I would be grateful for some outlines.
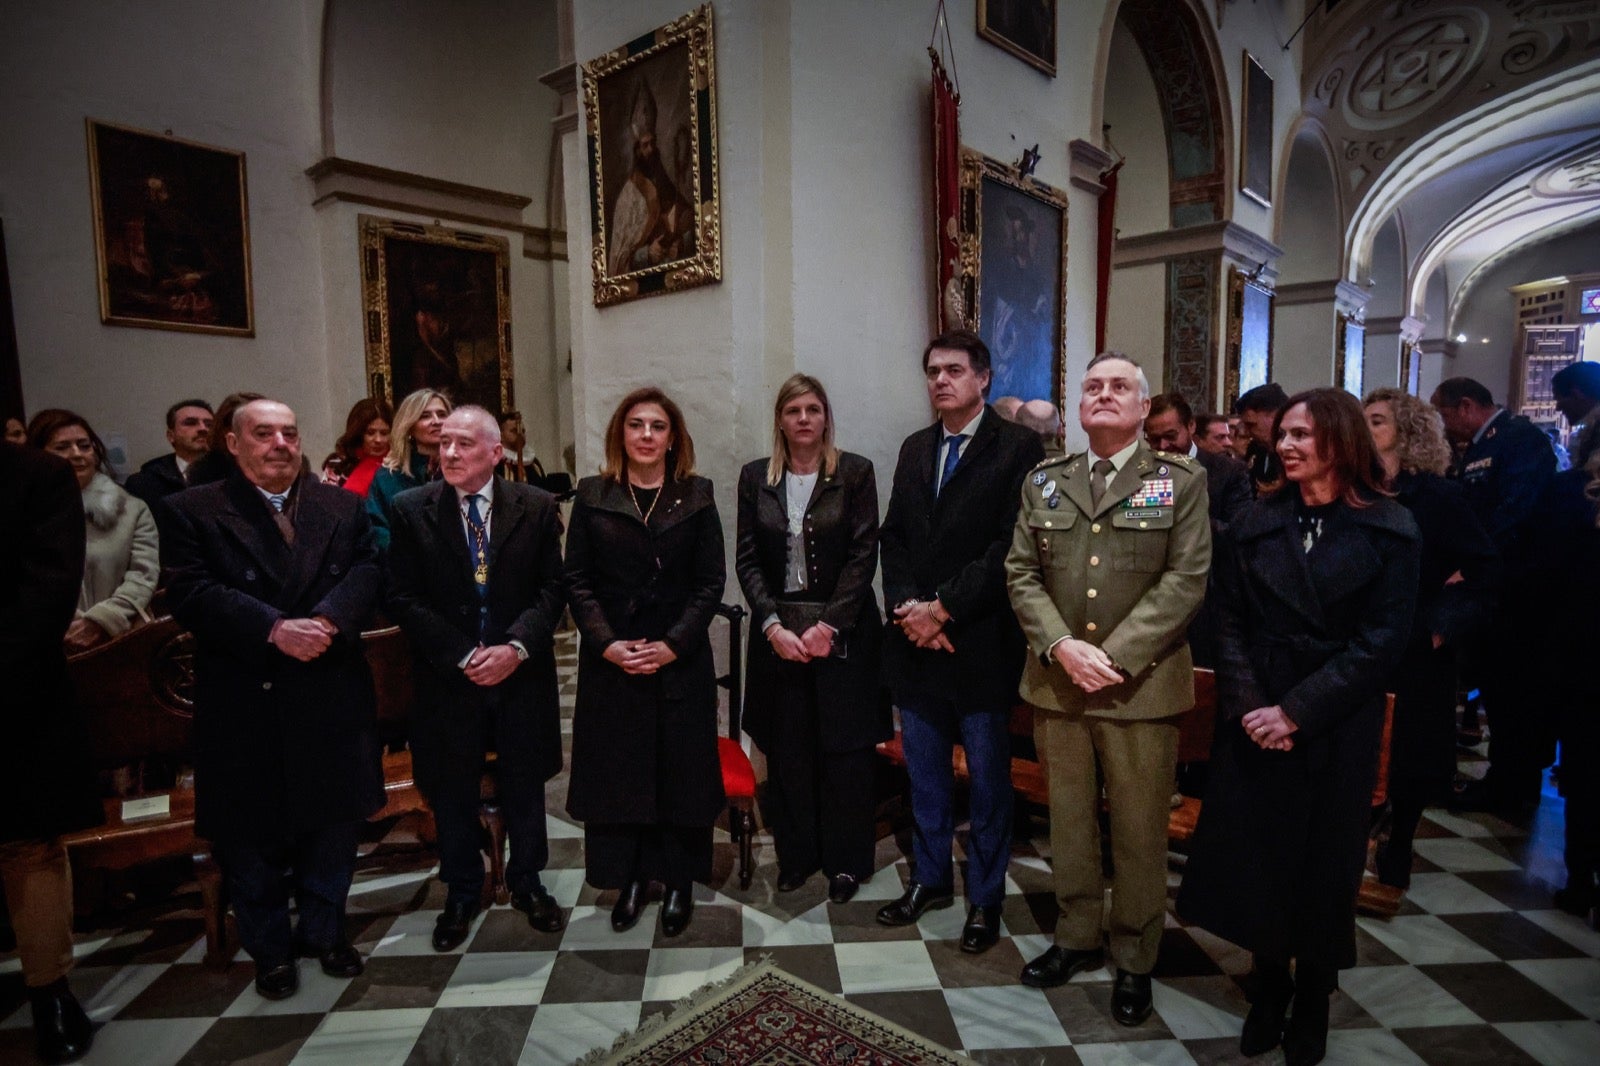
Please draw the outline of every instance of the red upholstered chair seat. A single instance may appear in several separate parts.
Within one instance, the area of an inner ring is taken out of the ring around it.
[[[727,737],[718,737],[718,747],[724,791],[730,801],[753,798],[755,793],[755,776],[749,757],[737,741]]]

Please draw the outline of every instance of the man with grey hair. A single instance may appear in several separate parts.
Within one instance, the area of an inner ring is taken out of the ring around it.
[[[1100,777],[1108,802],[1115,881],[1111,886],[1109,949],[1117,971],[1112,1000],[1113,1018],[1127,1027],[1143,1023],[1152,1009],[1151,979],[1165,916],[1166,828],[1178,743],[1178,719],[1194,702],[1192,659],[1184,635],[1204,596],[1212,551],[1205,470],[1188,457],[1153,451],[1140,435],[1150,405],[1148,380],[1140,367],[1121,353],[1107,352],[1091,361],[1083,377],[1079,413],[1090,451],[1045,461],[1027,478],[1005,568],[1010,600],[1030,647],[1020,695],[1036,708],[1036,743],[1049,775],[1053,872],[1060,911],[1053,946],[1023,968],[1021,981],[1044,989],[1101,966],[1105,887],[1099,838]]]
[[[484,867],[479,845],[479,787],[486,752],[495,751],[498,793],[512,849],[505,875],[512,903],[538,932],[556,932],[565,924],[562,911],[540,882],[548,857],[543,785],[562,765],[553,636],[565,609],[556,499],[543,489],[494,476],[503,455],[500,424],[486,409],[469,405],[456,408],[442,425],[438,455],[443,480],[399,494],[394,501],[389,552],[389,610],[412,642],[417,670],[417,709],[410,737],[419,785],[435,814],[446,903],[433,932],[433,947],[440,952],[454,951],[467,937],[484,891]]]

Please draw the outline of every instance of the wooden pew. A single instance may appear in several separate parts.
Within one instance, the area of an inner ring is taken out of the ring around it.
[[[221,879],[208,842],[194,834],[195,794],[191,763],[194,639],[170,617],[162,617],[69,659],[69,668],[77,698],[88,720],[92,766],[101,771],[157,759],[185,767],[173,786],[105,800],[106,824],[64,838],[74,869],[123,870],[159,858],[190,856],[203,897],[207,965],[226,966],[231,955]],[[403,739],[414,701],[410,652],[398,628],[390,626],[363,634],[377,692],[380,732],[395,743]],[[426,809],[413,777],[410,752],[399,750],[383,755],[386,803],[373,820]],[[494,884],[504,884],[502,867]]]

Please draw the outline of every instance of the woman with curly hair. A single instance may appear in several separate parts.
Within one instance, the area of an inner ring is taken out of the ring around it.
[[[1391,682],[1396,697],[1389,778],[1391,826],[1388,841],[1378,848],[1376,869],[1380,882],[1399,892],[1409,887],[1413,838],[1425,806],[1447,799],[1455,770],[1456,667],[1459,650],[1489,619],[1496,602],[1501,562],[1492,540],[1471,511],[1458,484],[1442,477],[1451,455],[1436,408],[1397,388],[1373,390],[1365,399],[1365,415],[1385,476],[1385,486],[1414,515],[1423,541],[1417,611],[1405,655]]]

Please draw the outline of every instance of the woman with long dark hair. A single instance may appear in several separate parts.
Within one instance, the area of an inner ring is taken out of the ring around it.
[[[334,453],[323,463],[322,480],[364,497],[390,449],[390,436],[394,415],[387,402],[379,398],[366,397],[357,402],[349,412],[345,431],[336,444]]]
[[[778,850],[778,891],[797,890],[818,868],[830,879],[829,898],[838,904],[848,902],[873,869],[873,792],[874,744],[893,735],[887,704],[879,699],[879,653],[883,627],[871,585],[877,563],[878,501],[872,462],[835,446],[832,407],[819,380],[797,373],[782,384],[774,404],[773,453],[745,465],[739,478],[736,572],[753,614],[746,679],[744,727],[769,757],[767,812]]]
[[[602,473],[579,482],[570,519],[565,558],[571,611],[581,638],[567,811],[585,824],[586,878],[596,888],[620,890],[610,920],[619,933],[637,923],[651,882],[663,884],[662,932],[669,937],[683,933],[693,914],[692,884],[711,876],[712,824],[725,805],[716,742],[717,690],[708,632],[726,583],[723,538],[711,482],[694,473],[694,446],[678,406],[658,388],[642,388],[624,396],[607,425]]]
[[[1177,903],[1179,916],[1254,952],[1256,986],[1239,1045],[1244,1055],[1259,1055],[1282,1043],[1289,1066],[1311,1066],[1325,1055],[1329,1002],[1340,969],[1355,965],[1354,908],[1363,872],[1384,715],[1384,689],[1410,638],[1418,587],[1420,536],[1412,516],[1388,495],[1361,406],[1349,392],[1321,387],[1290,397],[1274,422],[1273,437],[1285,480],[1230,525],[1221,538],[1215,573],[1218,608],[1218,718],[1206,794]]]
[[[1457,654],[1492,617],[1500,575],[1499,552],[1466,501],[1459,485],[1442,477],[1451,456],[1440,415],[1433,406],[1395,387],[1371,391],[1365,400],[1365,414],[1388,490],[1413,514],[1422,536],[1419,596],[1412,634],[1391,686],[1396,696],[1389,771],[1390,823],[1388,839],[1377,848],[1376,871],[1380,882],[1399,893],[1409,887],[1415,833],[1426,805],[1448,800],[1456,766],[1455,729]]]

